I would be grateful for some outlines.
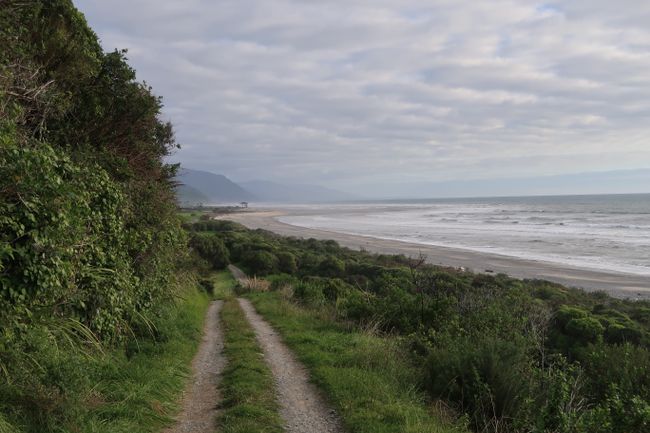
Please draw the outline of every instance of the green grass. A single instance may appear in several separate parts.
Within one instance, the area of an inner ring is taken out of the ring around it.
[[[226,299],[232,297],[233,293],[233,287],[235,286],[236,282],[232,275],[228,270],[215,272],[211,279],[214,285],[214,297],[217,299]]]
[[[275,397],[275,391],[273,377],[263,358],[262,352],[256,340],[254,332],[246,319],[236,300],[231,297],[225,301],[221,314],[221,319],[224,332],[224,352],[227,359],[227,365],[224,371],[221,383],[221,392],[223,397],[222,410],[219,417],[220,432],[225,433],[278,433],[283,431],[281,420],[278,414],[278,407]]]
[[[464,428],[443,421],[443,411],[434,411],[432,406],[417,389],[417,373],[408,363],[395,340],[347,331],[341,326],[281,299],[277,293],[259,293],[248,295],[259,312],[281,333],[285,341],[309,370],[313,381],[324,390],[339,412],[351,433],[433,433],[466,432]]]
[[[52,383],[61,384],[59,394],[27,394],[8,402],[0,402],[0,433],[64,433],[149,433],[158,432],[172,422],[172,418],[178,409],[177,402],[186,383],[190,364],[201,338],[204,318],[210,299],[196,287],[186,287],[183,299],[172,305],[156,320],[155,338],[150,334],[131,341],[124,347],[106,351],[103,355],[83,356],[78,351],[52,349],[50,358],[39,359],[40,364],[47,368],[47,376]]]
[[[170,424],[171,416],[179,410],[177,405],[181,392],[185,387],[190,370],[190,365],[201,338],[204,319],[209,302],[207,295],[193,291],[176,310],[157,326],[159,336],[158,341],[146,341],[137,343],[131,356],[115,356],[100,368],[97,386],[93,389],[98,397],[97,407],[89,412],[83,427],[79,431],[90,432],[156,432],[166,425]]]

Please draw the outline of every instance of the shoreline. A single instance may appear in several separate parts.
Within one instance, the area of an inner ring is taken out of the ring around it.
[[[423,254],[427,257],[427,262],[436,265],[466,269],[478,273],[503,273],[515,278],[528,279],[542,279],[568,286],[581,288],[587,291],[604,291],[614,297],[643,300],[650,300],[650,278],[644,276],[574,267],[555,263],[519,258],[491,253],[478,252],[470,250],[371,237],[297,226],[278,221],[276,217],[292,215],[288,210],[268,209],[244,211],[222,215],[217,218],[232,220],[252,229],[264,229],[281,235],[324,240],[331,239],[348,248],[382,254],[402,254],[413,257]]]

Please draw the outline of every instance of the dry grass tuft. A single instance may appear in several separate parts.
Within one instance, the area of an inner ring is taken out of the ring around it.
[[[244,293],[257,292],[268,292],[270,289],[270,283],[263,279],[258,278],[254,276],[255,277],[244,278],[240,279],[240,291]]]

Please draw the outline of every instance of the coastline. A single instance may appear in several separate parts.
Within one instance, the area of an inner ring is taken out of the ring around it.
[[[549,262],[531,260],[496,254],[478,252],[470,250],[378,238],[296,226],[278,221],[278,217],[293,214],[285,209],[260,209],[221,215],[219,219],[232,220],[252,229],[264,229],[281,235],[305,238],[328,239],[337,241],[340,245],[357,250],[362,249],[373,253],[388,254],[402,254],[413,257],[423,254],[427,257],[427,262],[437,265],[468,269],[478,273],[503,273],[516,278],[543,279],[571,287],[577,287],[589,291],[602,290],[615,297],[622,298],[650,300],[650,279],[640,275],[595,270],[575,267]]]

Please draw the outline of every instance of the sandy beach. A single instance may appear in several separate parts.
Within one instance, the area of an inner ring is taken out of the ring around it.
[[[532,278],[543,279],[574,287],[579,287],[589,291],[603,290],[615,297],[637,299],[650,299],[650,279],[643,276],[621,273],[608,272],[572,267],[554,263],[529,260],[494,254],[481,253],[469,250],[383,239],[301,227],[279,222],[277,218],[292,212],[284,210],[263,209],[265,210],[253,210],[225,215],[220,218],[236,221],[251,229],[261,228],[286,236],[294,236],[304,238],[331,239],[348,248],[386,254],[403,254],[407,256],[416,257],[421,254],[425,255],[430,263],[444,266],[461,267],[475,272],[504,273],[517,278]]]

